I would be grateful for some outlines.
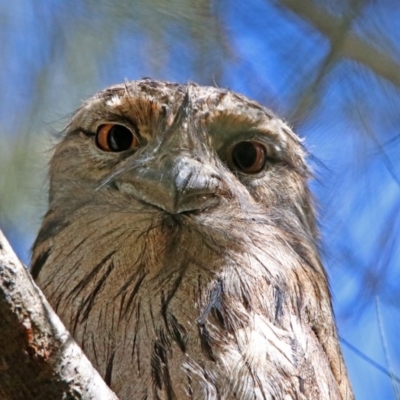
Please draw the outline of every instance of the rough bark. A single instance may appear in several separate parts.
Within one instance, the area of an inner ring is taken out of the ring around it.
[[[63,325],[33,281],[29,273],[16,256],[0,230],[0,398],[4,400],[10,399],[17,400],[39,399],[43,400],[72,399],[86,399],[117,400],[116,396],[107,386]]]

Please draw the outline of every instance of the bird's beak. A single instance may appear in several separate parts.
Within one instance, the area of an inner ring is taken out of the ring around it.
[[[219,203],[221,180],[211,160],[212,156],[206,146],[207,142],[206,134],[200,127],[195,125],[192,115],[192,108],[189,89],[171,124],[166,130],[157,148],[153,149],[150,156],[144,158],[144,162],[119,178],[121,189],[126,183],[134,197],[149,204],[173,214],[177,214],[192,211],[198,211],[215,206]]]

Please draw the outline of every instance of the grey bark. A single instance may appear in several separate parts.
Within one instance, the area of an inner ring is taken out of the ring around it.
[[[0,399],[21,400],[39,399],[44,400],[71,399],[84,399],[117,400],[116,396],[107,386],[63,325],[33,281],[28,271],[18,259],[4,236],[0,230]]]

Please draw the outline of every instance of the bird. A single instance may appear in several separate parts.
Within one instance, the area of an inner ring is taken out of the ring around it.
[[[120,399],[185,399],[350,400],[354,397],[340,348],[327,276],[321,260],[314,199],[308,186],[312,174],[307,162],[308,153],[303,142],[282,119],[261,104],[229,89],[201,86],[192,82],[181,84],[144,78],[108,87],[84,102],[71,117],[49,163],[49,187],[48,208],[32,250],[31,273],[58,315],[102,377]]]

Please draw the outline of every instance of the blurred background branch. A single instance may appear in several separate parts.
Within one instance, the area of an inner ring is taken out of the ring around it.
[[[373,73],[386,79],[395,85],[400,87],[400,64],[393,59],[390,52],[384,52],[367,41],[362,39],[356,34],[351,31],[351,24],[355,18],[360,17],[363,6],[367,6],[368,2],[361,0],[354,2],[347,15],[338,17],[331,15],[322,7],[313,1],[305,0],[299,2],[295,0],[280,0],[280,3],[299,17],[307,21],[316,29],[326,36],[331,43],[331,54],[336,47],[337,56],[348,58],[361,63],[372,70]]]

